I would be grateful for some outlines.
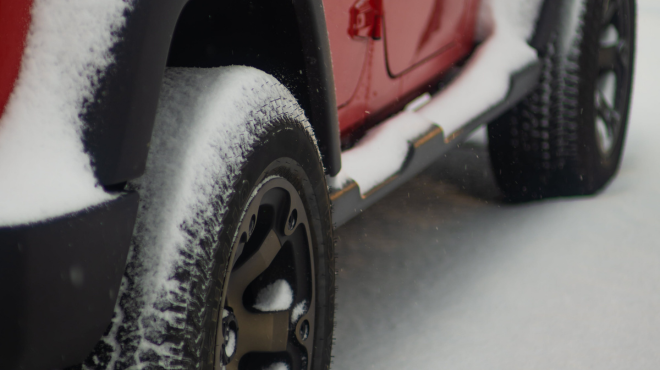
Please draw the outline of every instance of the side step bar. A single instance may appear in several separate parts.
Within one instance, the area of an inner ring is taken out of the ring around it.
[[[505,99],[446,137],[441,127],[436,126],[413,142],[409,143],[408,154],[400,170],[365,194],[361,194],[358,184],[352,180],[341,189],[333,191],[330,195],[333,206],[333,221],[336,227],[341,226],[398,187],[419,173],[449,150],[466,140],[475,129],[493,120],[511,108],[526,96],[537,86],[541,72],[541,64],[537,61],[513,74],[510,79],[509,89]]]

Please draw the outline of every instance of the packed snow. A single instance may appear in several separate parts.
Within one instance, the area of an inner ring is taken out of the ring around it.
[[[517,17],[509,17],[508,14],[514,14],[509,8],[514,1],[494,0],[483,4],[492,8],[491,15],[492,20],[488,37],[476,50],[462,72],[453,83],[440,93],[430,102],[419,109],[418,114],[440,125],[444,131],[448,135],[460,129],[462,125],[474,119],[480,114],[504,100],[509,90],[511,74],[522,69],[537,60],[537,55],[535,50],[526,43],[527,32],[522,32]],[[521,0],[517,5],[521,7],[536,2],[536,8],[526,8],[536,10],[541,2],[537,0]],[[487,24],[487,17],[482,24]]]
[[[410,111],[404,110],[394,117],[370,130],[356,146],[342,153],[342,169],[334,178],[330,186],[339,189],[349,181],[354,180],[360,186],[360,190],[363,195],[393,175],[399,170],[409,151],[409,142],[417,138],[432,127],[433,123],[425,118]]]
[[[234,330],[229,330],[228,334],[225,338],[226,343],[225,346],[225,353],[227,357],[231,357],[234,353],[236,348],[236,334]]]
[[[165,368],[173,367],[183,356],[179,342],[168,342],[166,334],[169,330],[190,330],[181,323],[203,317],[205,310],[200,309],[194,290],[206,289],[213,266],[213,260],[222,226],[221,222],[227,210],[227,202],[234,195],[234,184],[251,149],[275,122],[295,122],[313,138],[312,129],[295,99],[276,79],[254,68],[236,66],[212,69],[170,69],[166,71],[145,176],[129,185],[140,193],[141,201],[133,244],[129,256],[129,266],[121,290],[113,326],[103,340],[114,348],[113,358],[106,368],[113,368],[117,362],[141,364],[145,361],[155,361]],[[272,291],[289,293],[291,288],[279,282]],[[289,299],[271,301],[274,307],[284,307]],[[261,303],[266,309],[270,301],[267,296]],[[121,346],[115,339],[122,335]],[[159,360],[143,360],[151,356]]]
[[[287,310],[290,308],[293,301],[293,292],[288,282],[283,279],[279,279],[259,291],[257,295],[256,301],[253,307],[258,310],[265,312],[280,311]]]
[[[304,300],[303,301],[297,304],[292,311],[291,316],[291,323],[296,324],[302,315],[304,315],[307,310],[307,302],[308,301]]]
[[[31,13],[32,20],[27,39],[20,72],[14,90],[0,119],[0,213],[0,226],[13,225],[40,221],[100,204],[112,199],[98,184],[81,140],[81,134],[85,124],[81,118],[84,102],[93,100],[95,88],[101,74],[114,61],[110,50],[117,40],[116,35],[125,23],[124,13],[130,8],[130,2],[122,0],[34,0]]]
[[[342,153],[342,169],[338,175],[329,179],[330,188],[340,189],[352,180],[358,184],[362,196],[401,170],[409,150],[409,142],[419,137],[437,125],[441,126],[446,135],[453,133],[463,125],[506,98],[509,88],[511,74],[524,68],[537,59],[536,51],[528,45],[527,40],[531,37],[542,0],[484,0],[480,11],[478,37],[485,40],[478,47],[460,75],[444,90],[428,101],[424,96],[409,109],[402,112],[370,130],[364,138],[352,148]]]

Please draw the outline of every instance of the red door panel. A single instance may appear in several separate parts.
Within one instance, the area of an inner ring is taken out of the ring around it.
[[[413,0],[409,1],[395,0],[383,0],[385,39],[387,51],[388,73],[393,77],[401,75],[426,59],[447,50],[449,46],[456,41],[457,31],[460,27],[466,7],[470,1],[458,0]]]
[[[461,16],[455,19],[460,22],[453,30],[453,33],[451,46],[442,51],[441,55],[435,56],[419,64],[408,73],[406,73],[401,77],[402,83],[402,92],[405,94],[413,93],[428,86],[429,79],[433,79],[433,76],[439,76],[458,61],[469,53],[473,46],[474,35],[480,0],[464,0],[463,3],[465,7]]]
[[[27,35],[30,23],[30,9],[32,4],[32,0],[0,0],[0,117],[2,117],[6,104],[14,87],[15,80],[18,76],[23,53],[25,40]]]
[[[330,1],[324,1],[326,20],[332,56],[333,68],[337,102],[339,106],[346,106],[351,99],[358,85],[365,61],[368,42],[368,38],[351,38],[348,32],[350,16],[350,9],[357,0],[334,0]]]
[[[323,0],[330,42],[335,79],[340,131],[342,138],[348,138],[354,130],[364,124],[376,123],[394,113],[413,97],[430,89],[433,81],[454,64],[470,52],[479,0],[381,0],[330,0]],[[382,25],[388,32],[374,32],[369,37],[368,28],[360,28],[355,38],[349,35],[349,29],[355,30],[355,16],[351,20],[351,10],[357,4],[366,8],[364,1],[380,6],[386,17],[375,22],[358,22],[361,26],[373,24]],[[401,77],[393,77],[387,66],[391,57],[397,57],[395,66]]]

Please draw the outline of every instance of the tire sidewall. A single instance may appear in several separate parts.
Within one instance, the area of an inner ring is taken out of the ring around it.
[[[579,107],[577,127],[578,143],[578,167],[577,181],[585,182],[582,186],[575,186],[582,188],[584,194],[591,194],[602,188],[614,175],[618,169],[623,151],[627,129],[631,95],[634,60],[634,42],[635,38],[634,25],[635,10],[634,1],[625,1],[626,5],[631,6],[630,12],[631,18],[631,46],[630,75],[627,82],[626,91],[620,92],[617,85],[617,94],[622,93],[624,102],[621,114],[621,131],[616,139],[608,156],[603,155],[599,147],[595,124],[597,115],[595,104],[595,93],[599,76],[598,63],[600,45],[601,21],[603,14],[603,0],[589,0],[587,4],[583,21],[582,38],[580,45],[580,54],[579,61],[580,75],[579,91],[578,95]]]
[[[244,211],[248,206],[254,189],[268,176],[278,176],[287,180],[295,187],[302,199],[308,216],[313,246],[316,296],[316,316],[314,346],[314,353],[312,359],[312,369],[321,369],[329,366],[334,310],[334,272],[333,229],[330,216],[330,206],[324,172],[315,142],[301,125],[285,117],[277,119],[251,150],[237,180],[234,184],[234,193],[230,199],[226,199],[228,210],[221,222],[223,226],[219,236],[220,244],[216,258],[217,271],[214,291],[225,286],[231,265],[229,261],[232,255],[232,247],[237,236],[236,231],[243,221]],[[209,317],[202,329],[206,347],[214,345],[218,326],[216,321]],[[214,314],[221,312],[220,302],[213,299],[207,299],[208,305],[205,310]],[[214,365],[206,361],[213,353],[213,348],[205,348],[202,360],[204,369],[212,369]]]

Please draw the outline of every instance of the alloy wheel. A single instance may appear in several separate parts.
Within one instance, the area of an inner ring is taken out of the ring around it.
[[[239,370],[263,369],[282,370],[309,370],[313,347],[315,316],[315,295],[313,253],[308,216],[301,198],[293,185],[283,177],[270,177],[257,186],[244,214],[233,244],[233,263],[225,287],[216,348],[216,369]]]
[[[627,93],[630,87],[632,72],[632,41],[631,6],[627,0],[604,0],[601,24],[600,45],[598,59],[598,76],[595,92],[595,105],[596,113],[595,126],[597,143],[602,157],[606,159],[611,155],[616,144],[623,131],[625,110],[628,104]]]

